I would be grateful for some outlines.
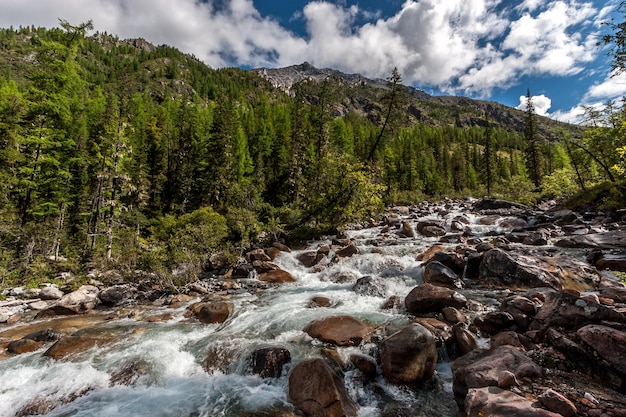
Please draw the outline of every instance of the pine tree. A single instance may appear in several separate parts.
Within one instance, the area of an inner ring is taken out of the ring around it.
[[[530,179],[537,189],[540,187],[542,178],[542,169],[541,152],[537,129],[536,117],[531,95],[528,88],[526,99],[526,116],[524,134],[526,140],[525,157],[526,168]]]

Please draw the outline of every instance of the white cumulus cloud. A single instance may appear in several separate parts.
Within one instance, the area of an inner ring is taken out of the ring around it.
[[[552,105],[552,100],[548,97],[542,94],[537,96],[531,96],[531,102],[534,108],[535,113],[542,116],[548,116],[548,111]],[[527,96],[522,95],[520,98],[520,104],[516,108],[521,110],[526,111],[528,107],[528,101]]]
[[[122,38],[142,37],[156,44],[169,44],[194,55],[213,67],[229,66],[272,67],[292,65],[307,61],[318,67],[331,67],[376,77],[387,77],[394,66],[398,68],[405,82],[449,92],[488,96],[493,89],[509,87],[524,75],[569,75],[577,73],[597,55],[594,17],[599,13],[590,0],[520,1],[513,5],[507,0],[406,0],[395,14],[387,18],[341,2],[311,1],[294,17],[306,27],[306,35],[298,35],[285,28],[276,20],[260,14],[252,0],[74,0],[0,0],[0,26],[20,25],[57,26],[57,16],[76,24],[93,18],[96,30],[117,34]]]

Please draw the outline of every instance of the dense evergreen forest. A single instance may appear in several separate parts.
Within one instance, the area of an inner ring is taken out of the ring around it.
[[[407,203],[447,196],[497,196],[530,203],[541,197],[568,197],[604,181],[617,184],[624,176],[624,115],[618,105],[601,112],[589,109],[590,127],[584,130],[562,126],[550,139],[540,132],[541,120],[529,104],[521,130],[494,122],[486,110],[473,124],[453,123],[429,124],[411,117],[408,110],[416,98],[408,95],[396,70],[390,75],[386,88],[357,87],[370,104],[369,111],[350,111],[338,114],[336,104],[346,100],[342,80],[302,81],[288,95],[254,73],[232,68],[215,70],[169,46],[154,46],[140,39],[123,41],[112,35],[92,32],[90,23],[74,26],[62,21],[58,30],[31,27],[0,29],[0,285],[30,284],[68,271],[81,278],[91,269],[114,269],[127,278],[142,271],[179,283],[197,276],[207,266],[235,260],[240,250],[260,237],[274,238],[288,230],[295,237],[335,230],[348,222],[366,220],[380,212],[386,204]],[[464,116],[457,110],[431,105],[432,112],[449,112],[441,117],[459,121]]]

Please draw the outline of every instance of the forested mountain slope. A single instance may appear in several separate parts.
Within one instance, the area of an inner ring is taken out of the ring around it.
[[[25,28],[0,30],[0,272],[3,282],[53,274],[65,258],[65,267],[84,272],[88,266],[104,262],[118,264],[123,271],[141,270],[187,278],[197,275],[208,262],[219,262],[215,254],[236,253],[234,248],[249,244],[262,230],[274,237],[284,230],[326,231],[376,214],[385,204],[454,195],[497,195],[528,201],[540,187],[532,184],[529,169],[545,178],[562,169],[572,170],[576,150],[559,142],[560,138],[576,138],[581,130],[494,103],[451,97],[436,97],[402,86],[398,73],[388,81],[372,81],[327,70],[303,69],[304,78],[294,78],[286,92],[261,76],[288,70],[211,69],[194,57],[167,46],[155,46],[142,39],[121,40],[112,35],[91,32],[90,24],[74,26],[62,21],[62,29]],[[528,121],[537,129],[529,131],[539,159],[527,165]],[[581,180],[597,174],[591,163],[584,169],[576,165]]]

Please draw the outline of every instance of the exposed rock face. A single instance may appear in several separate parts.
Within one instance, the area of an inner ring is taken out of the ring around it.
[[[281,283],[296,282],[296,280],[289,272],[282,270],[270,270],[270,271],[263,273],[259,276],[259,280],[270,283]]]
[[[555,413],[534,406],[531,401],[510,391],[504,390],[494,386],[487,387],[469,390],[465,403],[465,415],[469,417],[480,417],[484,416],[495,417],[563,417],[559,414]]]
[[[581,328],[577,331],[578,336],[588,345],[593,349],[616,370],[626,375],[626,332],[617,330],[613,328],[601,325],[588,325]]]
[[[542,376],[542,368],[518,350],[510,346],[502,346],[489,350],[475,350],[455,360],[452,365],[453,379],[453,390],[458,404],[462,406],[469,389],[493,386],[504,388],[516,385],[518,380],[525,377],[536,378]]]
[[[437,354],[435,338],[426,328],[418,324],[411,324],[385,339],[379,346],[381,365],[384,377],[390,382],[396,384],[408,384],[425,382],[432,377],[436,366]]]
[[[256,374],[264,378],[276,378],[281,376],[283,370],[283,366],[291,361],[291,355],[288,349],[277,347],[269,347],[255,350],[252,353],[249,360],[250,365],[249,370],[251,373]]]
[[[335,316],[313,321],[302,330],[312,337],[320,340],[324,342],[333,344],[339,346],[352,346],[359,345],[363,340],[368,338],[372,331],[371,327],[362,321],[350,316]]]
[[[413,314],[420,314],[430,312],[436,312],[441,310],[446,307],[462,308],[467,305],[467,299],[459,293],[450,289],[435,286],[431,284],[425,283],[413,288],[405,299],[405,305],[408,311]]]
[[[322,359],[314,359],[297,364],[289,375],[289,396],[295,407],[303,412],[307,417],[348,417],[357,415],[357,406],[348,395],[341,377]]]

